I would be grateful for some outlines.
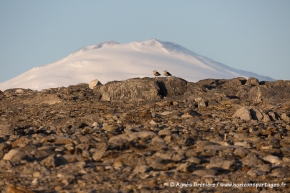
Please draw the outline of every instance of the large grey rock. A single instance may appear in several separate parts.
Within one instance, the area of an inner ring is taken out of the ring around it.
[[[249,91],[248,96],[249,96],[248,101],[249,99],[252,103],[257,104],[262,102],[263,101],[262,98],[264,97],[261,91],[261,87],[259,86],[255,87],[254,87]]]
[[[247,81],[248,80],[243,77],[239,77],[231,79],[225,81],[225,83],[221,86],[224,88],[237,88],[243,85],[247,82]]]
[[[245,85],[240,88],[236,95],[243,101],[247,101],[254,104],[258,104],[262,102],[266,103],[275,104],[282,103],[286,102],[290,100],[290,81],[286,81],[278,82],[274,81],[276,82],[266,82],[268,83],[263,85],[263,84],[256,86],[253,87],[249,85]]]
[[[266,122],[270,121],[270,117],[265,112],[260,109],[256,107],[241,107],[234,113],[232,117],[239,117],[240,119],[248,121],[254,119],[252,120],[257,120]]]
[[[108,82],[107,84],[99,86],[94,89],[94,92],[99,92],[101,96],[101,100],[104,101],[108,101],[121,100],[130,101],[135,99],[144,100],[156,100],[160,99],[160,94],[159,96],[160,89],[157,83],[154,79],[148,78],[132,78],[134,79],[130,79],[123,81],[118,81]]]
[[[161,77],[156,78],[158,86],[159,86],[160,90],[160,94],[167,97],[183,95],[186,92],[187,88],[187,81],[183,79],[177,77],[171,76],[173,77]]]

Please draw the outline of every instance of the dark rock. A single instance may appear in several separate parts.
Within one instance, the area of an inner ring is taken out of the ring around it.
[[[45,146],[38,148],[34,153],[34,157],[37,159],[39,159],[47,157],[50,155],[52,155],[54,152],[54,148],[50,146]]]
[[[136,79],[131,79],[123,81],[118,81],[108,82],[107,84],[99,86],[93,89],[101,93],[101,100],[104,101],[123,100],[128,101],[136,99],[145,100],[156,100],[160,99],[159,92],[160,94],[160,89],[156,81],[152,79],[148,78],[134,78]]]
[[[187,90],[187,81],[180,78],[179,78],[172,76],[173,77],[169,77],[163,78],[165,77],[158,78],[160,77],[156,78],[158,86],[159,86],[160,90],[159,92],[161,96],[164,96],[169,97],[183,95]]]
[[[243,85],[247,82],[247,81],[248,80],[243,77],[237,77],[239,78],[235,78],[227,80],[225,82],[222,86],[225,88],[237,88]]]
[[[44,159],[40,162],[43,166],[55,168],[56,167],[67,163],[67,160],[62,156],[60,156],[52,155]]]

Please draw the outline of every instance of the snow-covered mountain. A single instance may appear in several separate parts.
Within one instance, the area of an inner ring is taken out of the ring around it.
[[[72,85],[80,83],[88,83],[92,80],[97,79],[103,83],[115,80],[123,80],[135,77],[153,77],[152,70],[158,70],[163,76],[163,71],[167,70],[174,76],[180,77],[188,81],[196,81],[208,78],[221,78],[228,79],[241,76],[246,77],[255,77],[261,80],[274,80],[270,78],[241,70],[237,70],[197,54],[175,43],[160,41],[156,39],[152,39],[144,42],[134,42],[127,44],[121,44],[111,41],[96,45],[85,47],[54,63],[42,66],[36,67],[12,79],[0,84],[0,90],[5,90],[11,88],[28,88],[36,90]]]

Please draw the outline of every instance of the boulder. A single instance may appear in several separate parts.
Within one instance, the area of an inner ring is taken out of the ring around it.
[[[270,117],[265,112],[260,109],[256,107],[242,107],[236,111],[233,115],[232,117],[239,117],[240,119],[248,121],[253,119],[254,120],[262,121],[266,122],[271,121]]]
[[[62,156],[51,155],[41,161],[40,164],[47,167],[51,167],[54,168],[58,166],[63,165],[67,163],[68,163],[66,159]]]
[[[252,119],[251,113],[250,113],[249,109],[245,108],[246,107],[242,107],[240,108],[234,113],[232,117],[238,117],[243,120],[248,121]]]
[[[203,79],[205,80],[201,80],[196,83],[196,85],[197,85],[203,88],[203,90],[207,91],[208,90],[219,88],[223,87],[221,86],[227,81],[224,79]]]
[[[142,100],[156,100],[160,99],[160,94],[159,96],[160,89],[157,83],[154,79],[148,78],[132,78],[134,79],[130,79],[123,81],[116,81],[108,82],[107,84],[99,86],[94,88],[94,93],[100,93],[100,100],[103,101],[109,101],[120,100],[131,101],[135,99]]]
[[[33,191],[31,191],[23,187],[16,187],[15,185],[11,184],[10,183],[6,190],[7,193],[33,193]]]
[[[266,156],[262,159],[265,161],[269,162],[273,164],[277,164],[281,163],[281,159],[279,157],[271,155],[267,155],[269,156]]]
[[[162,96],[164,96],[169,97],[182,95],[186,92],[187,88],[187,81],[183,79],[177,77],[171,76],[173,77],[161,77],[156,78],[158,86],[159,86],[160,90],[161,97]]]
[[[258,86],[259,84],[259,80],[257,78],[249,77],[246,83],[245,84],[245,85]]]
[[[253,87],[249,92],[248,94],[249,100],[253,102],[254,104],[258,104],[258,103],[262,102],[262,96],[261,87],[257,86],[258,87]]]
[[[21,163],[19,162],[23,160],[27,160],[27,157],[28,159],[26,152],[21,150],[15,149],[11,149],[9,152],[4,155],[3,160],[10,161],[14,164],[16,164]]]
[[[102,85],[102,84],[99,80],[95,79],[96,80],[92,80],[89,84],[89,88],[92,89],[96,87],[98,85]]]
[[[243,85],[247,82],[247,81],[248,80],[243,77],[238,77],[236,78],[231,79],[224,81],[226,82],[222,85],[223,87],[224,88],[236,88]]]
[[[266,122],[270,121],[270,117],[260,109],[256,107],[254,107],[250,109],[251,117],[255,120],[263,121]]]
[[[187,100],[192,101],[194,101],[196,97],[199,97],[204,95],[205,93],[205,92],[200,86],[195,83],[191,82],[188,82],[187,85],[187,89],[185,93],[183,94],[189,97],[187,97]]]
[[[11,125],[8,124],[8,122],[0,120],[0,136],[9,135],[14,135],[14,130],[11,126]]]
[[[266,85],[260,85],[253,87],[249,85],[245,85],[240,88],[236,95],[240,98],[240,100],[244,102],[245,101],[249,102],[253,104],[257,104],[262,102],[267,103],[273,104],[284,103],[290,100],[290,87],[287,83],[286,81],[284,84],[280,83],[281,84],[275,83],[269,83]]]
[[[287,122],[290,122],[290,120],[289,115],[288,117],[286,113],[282,113],[281,115],[281,119]]]

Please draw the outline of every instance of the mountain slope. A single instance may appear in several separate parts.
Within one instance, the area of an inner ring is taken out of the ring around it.
[[[234,69],[205,57],[199,55],[179,45],[169,42],[165,42],[154,39],[142,42],[134,42],[127,44],[119,44],[113,41],[107,42],[101,44],[85,47],[54,63],[42,66],[36,67],[12,79],[0,84],[0,90],[5,90],[11,88],[28,88],[38,90],[49,88],[65,86],[81,83],[89,83],[92,79],[97,79],[104,83],[115,80],[122,80],[135,77],[144,77],[153,76],[152,72],[154,69],[162,73],[165,69],[174,75],[193,82],[203,79],[210,78],[223,78],[227,79],[242,76],[247,78],[251,76],[263,80],[274,80],[270,78],[262,76],[249,72]]]

